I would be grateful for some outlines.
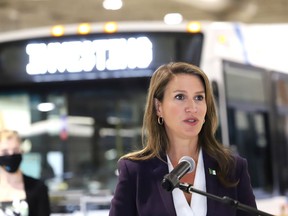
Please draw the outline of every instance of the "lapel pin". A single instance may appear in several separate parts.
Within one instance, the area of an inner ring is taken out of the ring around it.
[[[216,175],[216,170],[209,168],[208,168],[210,176],[211,175]]]

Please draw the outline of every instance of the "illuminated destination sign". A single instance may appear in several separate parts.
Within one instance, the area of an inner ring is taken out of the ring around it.
[[[22,39],[0,43],[0,86],[7,86],[13,84],[19,84],[80,81],[89,80],[142,78],[146,77],[150,77],[159,66],[172,61],[181,61],[190,62],[199,65],[201,58],[203,39],[203,34],[194,34],[183,32],[135,32],[127,32],[108,34],[74,35],[59,37],[50,37]]]
[[[132,37],[128,38],[103,39],[95,40],[75,41],[43,43],[31,43],[26,46],[26,53],[28,56],[28,63],[26,66],[26,72],[30,75],[51,74],[67,72],[69,73],[84,72],[112,70],[139,69],[144,69],[149,67],[153,59],[153,45],[148,37]]]

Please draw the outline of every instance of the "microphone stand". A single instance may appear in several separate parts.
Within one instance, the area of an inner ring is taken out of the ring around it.
[[[194,192],[205,196],[211,199],[221,202],[225,204],[229,204],[231,206],[240,210],[242,210],[252,214],[253,213],[259,216],[274,216],[270,214],[269,214],[246,205],[240,203],[240,202],[226,196],[222,197],[217,196],[194,188],[193,187],[191,184],[185,183],[180,183],[175,187],[177,187],[183,191],[191,194]]]

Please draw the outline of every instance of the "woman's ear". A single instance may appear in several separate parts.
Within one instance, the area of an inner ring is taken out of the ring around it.
[[[156,97],[154,100],[154,105],[158,116],[161,116],[161,107],[160,109],[161,105],[161,103]]]

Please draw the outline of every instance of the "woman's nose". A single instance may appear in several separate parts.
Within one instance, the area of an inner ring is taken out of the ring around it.
[[[13,155],[14,153],[14,151],[12,149],[11,151],[7,151],[6,155]]]
[[[197,113],[198,109],[197,111],[197,105],[193,99],[192,101],[190,101],[188,102],[186,107],[185,110],[187,112],[192,112]]]

